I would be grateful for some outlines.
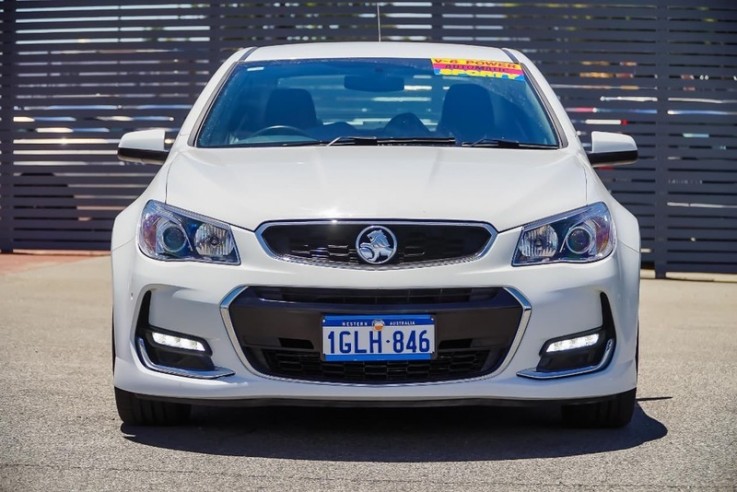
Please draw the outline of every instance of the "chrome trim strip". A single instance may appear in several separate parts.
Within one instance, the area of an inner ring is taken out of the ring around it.
[[[599,371],[606,367],[611,360],[614,350],[614,339],[609,339],[606,345],[604,354],[601,361],[596,365],[573,369],[550,372],[542,372],[532,368],[519,371],[517,375],[521,377],[538,380],[549,380],[575,376],[587,374]]]
[[[144,340],[138,336],[136,343],[141,360],[145,367],[154,371],[177,376],[199,379],[216,379],[222,377],[231,376],[236,373],[229,369],[216,367],[212,370],[190,370],[160,365],[152,362],[146,351]]]
[[[365,220],[361,219],[339,220],[323,220],[283,221],[266,222],[260,225],[255,231],[258,242],[269,256],[275,259],[292,263],[325,267],[358,270],[396,270],[450,265],[469,262],[479,259],[487,253],[493,244],[498,234],[495,228],[487,223],[470,221],[466,222],[450,221],[422,221],[400,220]],[[275,226],[304,225],[314,225],[334,224],[344,224],[372,226],[382,226],[389,227],[393,225],[433,225],[467,227],[480,227],[487,230],[490,234],[489,239],[480,251],[472,255],[446,260],[436,260],[410,263],[399,265],[353,265],[325,260],[318,260],[295,257],[287,255],[280,255],[271,250],[263,237],[263,233],[269,228]]]
[[[531,315],[532,308],[530,303],[517,289],[509,287],[503,288],[518,301],[522,307],[522,312],[518,326],[517,332],[506,357],[502,362],[497,370],[485,377],[492,377],[502,372],[508,365],[514,357],[521,342],[528,326]]]
[[[243,366],[252,374],[270,380],[294,383],[358,387],[368,387],[377,388],[376,384],[348,383],[297,379],[268,375],[256,370],[248,361],[238,341],[229,313],[230,304],[249,286],[239,286],[231,291],[223,300],[220,305],[221,316],[234,349]],[[413,383],[392,383],[379,385],[383,387],[408,387],[449,384],[458,384],[492,378],[504,371],[514,357],[529,323],[531,312],[531,306],[529,302],[518,290],[508,287],[502,287],[518,301],[522,308],[522,312],[515,337],[506,357],[495,371],[489,374],[472,378],[465,378],[453,380]]]
[[[226,329],[227,334],[235,351],[238,358],[247,370],[254,374],[260,375],[250,364],[247,359],[238,340],[232,321],[229,314],[229,309],[230,305],[248,286],[240,286],[232,290],[220,303],[220,314]]]

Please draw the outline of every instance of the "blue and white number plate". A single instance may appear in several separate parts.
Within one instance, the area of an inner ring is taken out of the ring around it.
[[[371,361],[414,360],[430,359],[435,349],[435,328],[433,316],[425,314],[414,315],[326,315],[323,319],[323,356],[325,361]]]

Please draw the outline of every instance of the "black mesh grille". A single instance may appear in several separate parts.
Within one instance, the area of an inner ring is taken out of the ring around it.
[[[279,224],[271,225],[262,232],[262,236],[269,249],[275,254],[284,257],[321,262],[328,262],[352,266],[367,266],[359,258],[355,244],[358,236],[368,225],[381,225],[390,229],[397,238],[397,251],[392,260],[383,265],[377,267],[417,263],[436,262],[466,259],[481,253],[492,238],[492,234],[486,226],[476,223],[450,225],[441,223],[433,224],[397,224],[376,222],[378,223],[329,223]]]
[[[483,369],[489,365],[496,366],[500,353],[487,350],[454,350],[439,352],[436,359],[424,361],[358,362],[326,362],[321,360],[319,352],[308,352],[281,350],[262,350],[270,374],[298,379],[341,382],[381,383],[400,382],[405,383],[414,382],[452,380],[471,377],[483,374]]]

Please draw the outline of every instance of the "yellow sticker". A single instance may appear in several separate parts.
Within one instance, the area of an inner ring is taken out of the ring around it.
[[[431,60],[435,75],[442,75],[465,76],[478,77],[499,78],[522,81],[526,80],[521,65],[509,62],[467,59],[441,58],[432,58]]]

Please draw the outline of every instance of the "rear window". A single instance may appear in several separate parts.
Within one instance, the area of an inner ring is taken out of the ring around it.
[[[342,138],[363,138],[394,139],[398,142],[432,143],[435,138],[461,145],[493,140],[498,140],[557,147],[558,141],[546,112],[520,66],[513,63],[475,60],[421,59],[362,59],[292,60],[241,63],[234,70],[218,95],[198,134],[197,145],[203,147],[263,146],[328,144]]]

